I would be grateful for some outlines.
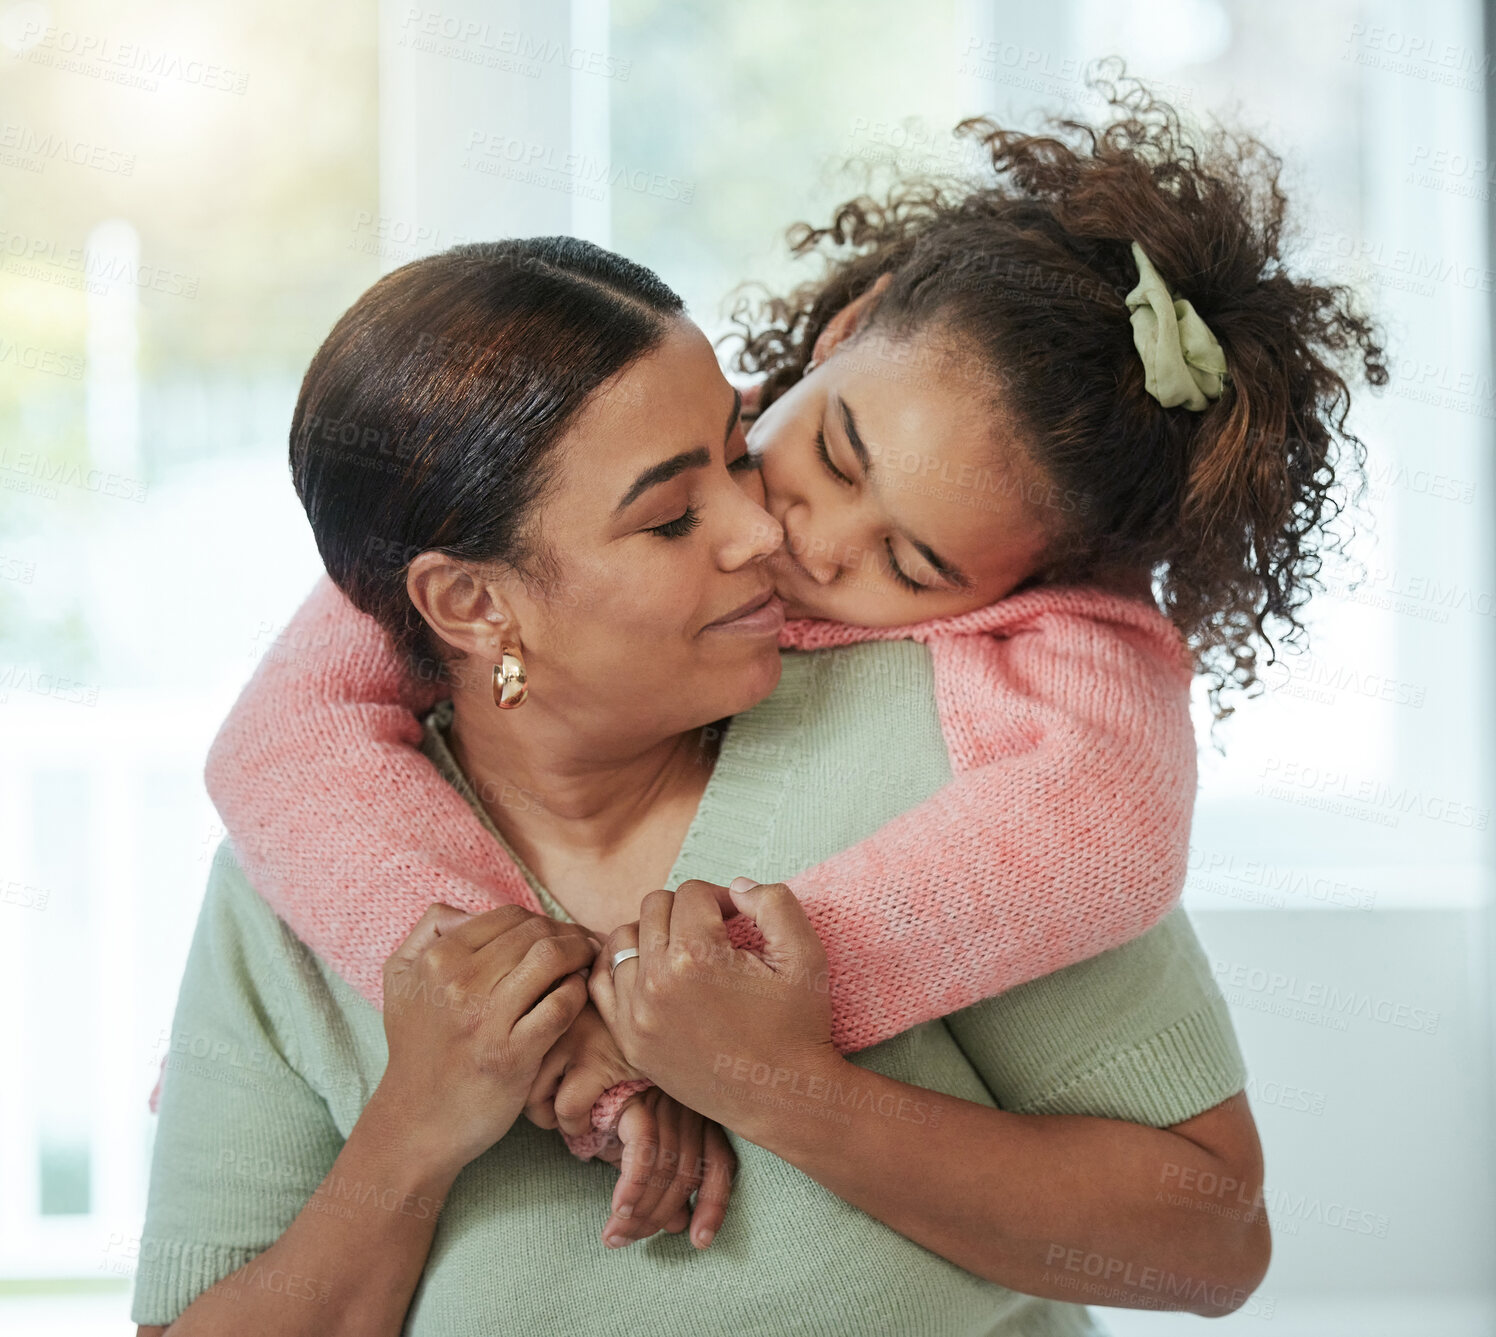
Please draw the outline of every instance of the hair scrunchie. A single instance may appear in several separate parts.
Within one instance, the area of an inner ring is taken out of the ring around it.
[[[1124,299],[1131,314],[1134,342],[1146,370],[1146,391],[1165,407],[1180,405],[1199,412],[1222,395],[1228,374],[1223,349],[1189,301],[1175,298],[1139,245],[1133,241],[1131,248],[1141,280]]]

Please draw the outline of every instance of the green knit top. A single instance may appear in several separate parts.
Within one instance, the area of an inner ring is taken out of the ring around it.
[[[939,1337],[985,1334],[1067,1337],[1096,1331],[1084,1307],[1023,1296],[964,1271],[854,1208],[770,1152],[733,1136],[740,1167],[723,1227],[705,1252],[669,1233],[611,1252],[599,1240],[617,1170],[572,1157],[559,1136],[523,1119],[455,1178],[407,1318],[408,1337],[625,1333]],[[181,986],[162,1094],[131,1318],[139,1324],[169,1324],[201,1292],[276,1242],[324,1179],[388,1060],[381,1015],[305,946],[248,885],[225,845],[212,869]],[[1246,1075],[1224,1004],[1186,916],[1179,909],[1138,940],[851,1056],[859,1066],[947,1095],[1018,1112],[1092,1114],[1164,1127],[1195,1116],[1242,1089]],[[739,874],[779,881],[864,837],[941,786],[951,773],[936,714],[929,652],[908,641],[785,655],[783,680],[770,698],[732,721],[668,885],[694,875],[724,884]],[[472,799],[445,741],[442,708],[427,718],[425,752]]]

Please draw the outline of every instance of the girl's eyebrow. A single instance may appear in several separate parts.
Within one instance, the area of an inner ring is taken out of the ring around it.
[[[847,438],[865,476],[872,482],[873,458],[859,431],[853,410],[843,397],[835,395],[835,400]],[[900,533],[930,564],[939,575],[962,588],[970,588],[975,584],[972,579],[953,564],[940,557],[931,546],[901,529]]]
[[[859,432],[851,406],[838,394],[835,401],[842,417],[843,426],[854,453],[864,473],[870,476],[872,472],[872,457]]]
[[[723,440],[724,448],[730,439],[735,428],[742,417],[743,395],[741,390],[734,388],[733,406],[729,414]]]

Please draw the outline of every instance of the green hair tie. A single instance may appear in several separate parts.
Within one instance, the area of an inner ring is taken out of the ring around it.
[[[1146,370],[1146,391],[1165,407],[1181,405],[1198,412],[1222,395],[1227,377],[1226,361],[1221,346],[1188,300],[1175,299],[1139,245],[1133,241],[1131,248],[1140,276],[1139,284],[1123,299],[1131,313],[1134,342]]]

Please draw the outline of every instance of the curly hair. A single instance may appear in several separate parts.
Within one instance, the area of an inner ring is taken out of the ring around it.
[[[763,376],[763,407],[801,378],[817,337],[832,316],[886,273],[892,277],[864,325],[898,339],[929,332],[979,359],[989,373],[977,381],[1017,429],[1018,443],[1057,486],[1083,500],[1055,531],[1040,580],[1072,582],[1116,567],[1150,571],[1158,604],[1186,638],[1218,719],[1230,714],[1222,693],[1256,685],[1259,649],[1302,642],[1301,610],[1320,582],[1322,557],[1345,543],[1333,523],[1364,488],[1365,446],[1347,427],[1349,373],[1379,387],[1389,378],[1378,333],[1349,290],[1289,274],[1282,259],[1287,201],[1279,182],[1283,161],[1258,140],[1220,127],[1187,128],[1176,111],[1118,69],[1091,75],[1112,112],[1103,126],[1055,116],[1037,133],[1019,132],[982,117],[960,122],[955,133],[974,142],[983,162],[979,180],[901,176],[881,199],[866,193],[839,206],[826,226],[797,223],[788,234],[794,256],[822,256],[826,272],[788,293],[737,305],[737,368]],[[1132,242],[1138,242],[1177,297],[1189,299],[1224,348],[1230,376],[1224,395],[1201,412],[1163,407],[1147,393],[1124,298],[1138,280]]]

